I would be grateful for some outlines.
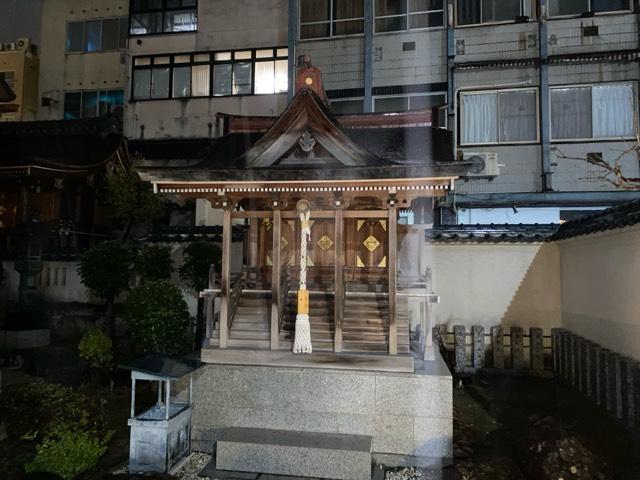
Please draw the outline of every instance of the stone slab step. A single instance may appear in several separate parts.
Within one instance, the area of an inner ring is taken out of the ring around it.
[[[345,480],[370,480],[372,467],[371,462],[371,454],[372,438],[367,436],[246,428],[231,428],[226,430],[216,444],[216,468],[222,470],[239,471]]]

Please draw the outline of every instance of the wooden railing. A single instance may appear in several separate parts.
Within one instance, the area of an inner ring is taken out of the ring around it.
[[[247,277],[247,271],[245,266],[243,268],[235,282],[230,295],[229,302],[229,313],[228,318],[227,331],[230,331],[232,326],[235,315],[240,299],[242,291],[246,283]]]
[[[278,332],[280,332],[282,327],[283,322],[287,311],[287,302],[289,290],[289,281],[290,277],[289,270],[286,264],[282,268],[280,278],[280,297],[278,301]]]

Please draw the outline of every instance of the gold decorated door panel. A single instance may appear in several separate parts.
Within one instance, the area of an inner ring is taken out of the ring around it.
[[[369,268],[373,267],[386,268],[387,264],[388,247],[387,242],[388,235],[387,230],[387,219],[348,219],[346,225],[346,236],[347,240],[346,257],[347,267]]]

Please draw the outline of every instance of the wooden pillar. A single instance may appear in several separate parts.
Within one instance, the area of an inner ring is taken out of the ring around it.
[[[221,302],[219,316],[219,328],[220,332],[219,339],[219,348],[226,348],[228,343],[228,330],[229,320],[228,315],[229,311],[230,289],[230,262],[232,229],[231,222],[231,210],[226,204],[223,213],[223,228],[222,251],[221,280]]]
[[[388,205],[388,295],[389,313],[389,355],[397,355],[397,325],[396,320],[397,260],[397,207],[394,199],[390,199]]]
[[[248,239],[249,243],[248,250],[248,265],[250,268],[254,268],[258,266],[258,244],[259,230],[258,226],[259,218],[249,218],[249,235]]]
[[[335,252],[334,281],[334,352],[342,352],[343,311],[345,290],[344,289],[344,275],[343,275],[345,259],[344,258],[344,222],[342,206],[336,204],[335,217],[335,232],[334,236]]]
[[[281,267],[281,227],[282,223],[281,220],[282,216],[281,211],[274,201],[272,234],[273,235],[272,270],[272,291],[271,314],[271,327],[270,344],[271,350],[277,350],[279,347],[279,319],[281,310],[280,306],[281,290],[281,279],[280,275]]]

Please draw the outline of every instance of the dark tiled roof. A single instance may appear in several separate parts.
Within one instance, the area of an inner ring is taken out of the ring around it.
[[[634,201],[617,206],[602,210],[597,213],[575,220],[564,223],[552,238],[552,240],[560,240],[588,234],[630,226],[640,223],[640,200],[634,200]]]
[[[63,171],[84,171],[99,167],[107,161],[122,142],[120,131],[120,121],[114,117],[103,117],[94,119],[26,122],[0,122],[0,168],[37,166],[47,169]]]
[[[395,128],[369,128],[345,129],[344,133],[355,142],[375,155],[393,162],[413,164],[434,161],[444,162],[454,160],[450,143],[451,131],[427,127],[397,127]],[[128,143],[131,154],[138,153],[147,161],[200,160],[196,167],[222,169],[232,167],[243,168],[233,161],[241,156],[263,136],[259,131],[250,133],[233,133],[214,139],[130,140]]]
[[[426,231],[426,240],[434,243],[447,242],[482,243],[531,243],[547,241],[558,229],[558,224],[477,224],[473,225],[446,225],[438,226]]]

